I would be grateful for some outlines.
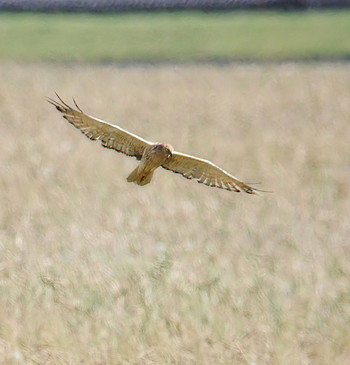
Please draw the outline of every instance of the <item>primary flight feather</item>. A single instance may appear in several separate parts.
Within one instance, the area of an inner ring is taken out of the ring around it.
[[[249,194],[254,194],[257,190],[244,183],[226,171],[209,161],[175,151],[171,145],[163,143],[154,143],[146,140],[117,126],[88,115],[83,112],[74,101],[76,109],[69,107],[57,94],[58,101],[48,98],[48,102],[55,106],[58,111],[62,113],[64,118],[92,140],[100,140],[104,147],[113,149],[126,155],[136,157],[140,162],[127,178],[127,182],[133,182],[142,186],[151,182],[154,171],[159,167],[178,173],[189,179],[193,179],[208,186],[215,187],[237,192],[243,191]]]

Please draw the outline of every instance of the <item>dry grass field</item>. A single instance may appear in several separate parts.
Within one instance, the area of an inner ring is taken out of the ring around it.
[[[0,216],[0,364],[166,364],[326,365],[350,363],[350,223],[350,147],[350,66],[346,64],[301,64],[265,65],[129,67],[78,65],[1,63],[0,106],[1,135]],[[151,140],[170,142],[177,150],[208,158],[247,182],[261,182],[260,188],[274,191],[257,196],[233,193],[200,185],[165,170],[156,171],[153,183],[142,188],[125,181],[137,161],[92,143],[66,122],[45,100],[45,96],[53,96],[55,90],[68,101],[74,96],[84,111],[122,126]]]

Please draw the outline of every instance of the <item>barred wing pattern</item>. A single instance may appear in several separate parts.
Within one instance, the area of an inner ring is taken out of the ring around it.
[[[78,106],[74,100],[74,103],[78,110],[72,108],[68,105],[56,94],[60,102],[60,103],[48,97],[48,102],[55,106],[57,110],[61,112],[64,118],[74,126],[79,129],[82,133],[92,140],[100,140],[102,145],[107,148],[113,149],[117,151],[136,158],[140,161],[145,148],[153,143],[147,141],[142,138],[124,130],[122,128],[85,114]]]
[[[249,194],[254,194],[256,190],[239,180],[235,177],[208,160],[201,159],[196,157],[184,154],[178,152],[174,152],[172,158],[170,158],[161,166],[164,168],[180,174],[189,179],[194,179],[198,182],[212,187],[216,187],[232,191],[239,192],[242,190]]]

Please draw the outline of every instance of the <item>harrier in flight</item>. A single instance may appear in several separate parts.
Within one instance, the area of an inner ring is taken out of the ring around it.
[[[63,116],[70,123],[77,128],[85,135],[92,140],[100,140],[103,146],[136,158],[140,161],[139,165],[135,168],[127,178],[127,182],[133,182],[142,186],[151,182],[154,171],[160,166],[166,169],[180,174],[188,179],[193,179],[211,187],[216,187],[237,192],[243,191],[249,194],[253,194],[258,190],[251,187],[216,165],[210,161],[174,151],[171,145],[164,143],[156,143],[150,142],[117,126],[88,115],[81,110],[73,99],[76,109],[69,106],[56,94],[59,100],[58,102],[48,97],[48,102],[52,104]]]

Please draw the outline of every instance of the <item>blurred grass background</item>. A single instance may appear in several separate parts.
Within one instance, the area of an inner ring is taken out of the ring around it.
[[[0,236],[0,361],[5,364],[205,364],[346,365],[349,361],[350,322],[349,309],[350,212],[349,165],[350,67],[343,65],[269,65],[126,67],[96,65],[18,64],[0,64],[2,79],[0,86],[1,129]],[[44,95],[53,95],[54,88],[68,101],[73,95],[84,111],[120,125],[150,140],[171,142],[177,150],[208,158],[246,181],[262,181],[261,187],[274,192],[260,197],[209,188],[162,169],[156,172],[153,183],[143,188],[126,182],[126,177],[138,162],[88,140],[70,125],[45,100]]]
[[[273,11],[214,13],[207,14],[195,12],[128,14],[114,15],[62,14],[20,14],[4,13],[0,14],[0,59],[24,61],[48,60],[53,61],[217,61],[244,60],[277,60],[350,59],[350,11],[346,10],[332,11],[278,12]]]

